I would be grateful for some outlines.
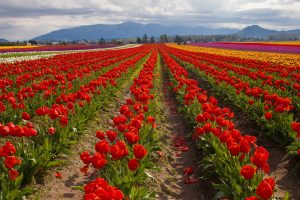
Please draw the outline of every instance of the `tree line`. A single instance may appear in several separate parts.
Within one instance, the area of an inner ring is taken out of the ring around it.
[[[151,36],[149,39],[147,35],[148,34],[145,34],[141,37],[137,37],[136,42],[137,43],[141,44],[142,43],[153,43],[158,42],[163,43],[172,42],[170,41],[180,44],[184,42],[186,41],[183,38],[183,37],[176,35],[175,35],[174,39],[173,37],[169,37],[165,34],[160,35],[159,39],[155,39],[154,36]]]

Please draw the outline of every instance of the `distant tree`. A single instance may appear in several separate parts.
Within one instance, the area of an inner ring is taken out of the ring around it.
[[[137,37],[136,42],[136,43],[141,44],[142,42],[141,38],[139,37]]]
[[[111,42],[111,43],[116,44],[117,44],[117,40],[116,39],[112,39]]]
[[[160,36],[160,42],[163,43],[167,43],[168,41],[167,35],[165,34],[161,35]]]
[[[99,44],[105,44],[106,43],[104,39],[102,38],[101,37],[98,43]]]
[[[33,45],[37,45],[37,42],[34,40],[29,40],[28,42]]]
[[[181,36],[175,35],[174,42],[178,44],[179,45],[183,42],[183,38]]]
[[[148,38],[147,34],[144,34],[142,38],[142,43],[147,43],[148,42]]]
[[[155,38],[152,36],[151,35],[150,42],[151,43],[155,43]]]

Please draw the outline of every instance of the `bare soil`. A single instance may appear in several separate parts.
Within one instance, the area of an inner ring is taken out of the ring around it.
[[[163,71],[163,98],[162,103],[164,106],[162,116],[164,120],[158,127],[162,133],[161,142],[163,156],[160,158],[159,164],[162,171],[154,175],[158,183],[156,190],[157,194],[158,194],[157,199],[173,199],[196,200],[212,199],[213,193],[211,184],[200,179],[201,173],[197,165],[202,158],[202,154],[200,150],[197,149],[193,141],[187,138],[187,135],[192,131],[190,126],[185,123],[182,115],[177,112],[177,107],[178,103],[176,102],[174,94],[167,89],[168,79]],[[183,174],[186,167],[192,167],[193,173],[191,176]],[[178,143],[182,146],[187,146],[189,150],[181,150],[177,147]],[[189,178],[195,182],[193,183],[186,183]]]

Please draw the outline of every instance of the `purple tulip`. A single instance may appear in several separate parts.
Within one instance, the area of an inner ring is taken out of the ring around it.
[[[195,46],[210,47],[216,48],[233,49],[237,50],[254,51],[276,52],[279,53],[285,53],[300,54],[300,45],[288,45],[274,44],[254,43],[240,43],[221,42],[217,43],[195,43],[191,45]]]

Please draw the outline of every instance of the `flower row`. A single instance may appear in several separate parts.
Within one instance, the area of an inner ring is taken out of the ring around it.
[[[196,43],[192,45],[196,46],[211,47],[215,48],[234,49],[238,50],[257,51],[262,51],[284,53],[289,53],[300,54],[300,46],[298,45],[274,44],[254,43],[245,43],[225,42],[218,42],[216,43]]]
[[[236,129],[234,124],[231,120],[235,114],[228,108],[220,108],[216,99],[212,96],[208,96],[206,91],[199,87],[197,81],[188,77],[188,72],[182,67],[169,55],[168,48],[161,46],[161,53],[170,72],[171,85],[184,109],[185,113],[188,117],[196,126],[195,131],[192,137],[196,140],[198,145],[204,151],[205,156],[202,162],[202,168],[207,174],[216,173],[221,183],[215,184],[216,189],[221,191],[224,198],[235,199],[268,199],[272,198],[275,185],[273,178],[264,178],[264,176],[270,172],[270,168],[267,162],[269,157],[269,153],[264,147],[256,145],[256,137],[248,135],[242,135],[240,131]]]
[[[91,156],[91,152],[85,151],[79,156],[85,165],[81,171],[86,173],[90,165],[98,170],[100,174],[107,178],[109,182],[118,187],[122,193],[117,199],[121,199],[125,196],[133,199],[141,196],[143,190],[142,186],[136,188],[135,184],[144,182],[141,178],[145,175],[144,171],[150,161],[147,155],[151,149],[146,149],[155,141],[150,137],[155,127],[155,118],[150,115],[151,107],[151,101],[154,97],[150,90],[153,88],[154,72],[157,61],[157,51],[153,51],[150,57],[145,64],[139,75],[130,88],[130,93],[131,97],[127,98],[125,103],[120,106],[118,115],[114,116],[112,120],[113,122],[112,128],[104,132],[100,130],[96,132],[96,136],[99,140],[95,145],[95,151]],[[84,186],[85,192],[84,199],[90,199],[103,198],[103,194],[109,194],[111,199],[114,194],[101,187],[94,187],[94,181]]]
[[[234,57],[244,59],[250,59],[248,60],[267,62],[273,65],[280,65],[287,66],[296,67],[300,66],[299,57],[299,55],[295,54],[278,53],[270,52],[249,51],[233,50],[229,49],[213,48],[206,47],[192,46],[183,45],[167,44],[167,46],[171,46],[177,48],[190,51],[207,53],[212,54],[214,54],[224,56]]]

